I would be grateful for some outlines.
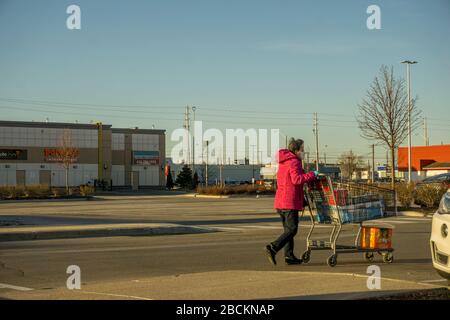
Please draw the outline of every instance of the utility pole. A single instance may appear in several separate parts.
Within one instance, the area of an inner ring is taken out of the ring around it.
[[[424,140],[425,146],[429,146],[428,127],[427,129],[427,120],[428,119],[424,118],[424,124],[423,122],[424,128]]]
[[[192,106],[193,116],[194,129],[192,137],[193,142],[192,145],[192,150],[193,170],[193,174],[195,174],[195,115],[196,107],[194,106]]]
[[[372,182],[376,181],[375,180],[375,146],[376,145],[372,144],[372,170],[371,174],[372,178]]]
[[[222,159],[219,166],[220,180],[220,186],[223,186],[223,161]]]
[[[252,148],[253,154],[252,169],[252,177],[253,175],[252,183],[254,183],[255,179],[255,145],[250,145]]]
[[[306,163],[306,172],[309,172],[309,152],[306,152],[306,158],[307,156]]]
[[[209,148],[209,141],[206,141],[206,163],[205,168],[206,182],[206,186],[208,186],[208,163],[209,151],[208,146]]]
[[[314,113],[314,127],[313,131],[315,135],[316,147],[316,171],[320,170],[319,169],[319,146],[318,129],[318,120],[317,113]]]
[[[348,160],[348,167],[349,181],[353,180],[352,179],[352,174],[351,165],[352,167],[351,162],[351,158],[349,155]]]
[[[416,65],[417,61],[412,61],[406,60],[400,63],[405,64],[406,64],[407,68],[407,73],[408,93],[408,182],[411,182],[411,149],[412,145],[411,140],[411,108],[410,93],[411,89],[410,82],[410,65],[415,63]]]
[[[190,159],[190,107],[188,106],[186,106],[185,111],[184,128],[186,129],[187,139],[187,144],[186,149],[185,147],[186,153],[185,158],[188,166],[191,160]]]
[[[386,178],[388,177],[389,167],[389,153],[390,152],[386,151]]]
[[[103,132],[103,127],[102,122],[98,121],[96,124],[98,131],[98,180],[100,183],[103,179]]]

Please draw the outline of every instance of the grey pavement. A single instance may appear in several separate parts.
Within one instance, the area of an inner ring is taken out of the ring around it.
[[[0,242],[9,241],[40,240],[53,239],[92,237],[132,236],[170,235],[196,233],[214,232],[213,229],[204,228],[193,226],[171,224],[137,223],[131,224],[122,223],[118,224],[93,224],[71,225],[30,226],[20,227],[8,227],[0,228]]]
[[[365,262],[361,254],[339,255],[336,268],[329,268],[325,262],[329,252],[313,252],[311,263],[299,266],[286,266],[280,262],[276,267],[269,264],[263,252],[264,245],[273,240],[281,231],[279,219],[272,209],[272,199],[206,199],[158,197],[140,201],[121,200],[68,203],[49,203],[36,208],[36,204],[0,205],[0,218],[7,216],[16,218],[22,216],[81,219],[112,219],[142,223],[173,223],[212,229],[219,232],[195,234],[149,236],[135,236],[0,242],[0,297],[11,299],[262,299],[347,299],[362,298],[380,294],[438,287],[447,284],[432,269],[428,242],[430,234],[431,221],[430,217],[392,217],[378,222],[394,227],[395,262],[391,264],[383,264],[378,255],[373,263]],[[68,290],[66,286],[68,265],[79,265],[82,273],[82,290]],[[382,274],[381,290],[368,290],[366,283],[368,275],[367,267],[373,264],[380,266]],[[296,239],[296,252],[299,256],[304,249],[308,220],[302,220],[299,234]],[[355,229],[347,225],[342,235],[342,241],[349,243],[353,240]],[[317,230],[317,237],[327,239],[329,229],[320,226]],[[282,252],[277,257],[282,263]]]

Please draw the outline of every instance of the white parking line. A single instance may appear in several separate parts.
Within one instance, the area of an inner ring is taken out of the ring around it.
[[[401,224],[412,224],[417,223],[419,222],[408,221],[404,221],[389,219],[384,219],[382,220],[369,220],[366,222],[372,222],[381,224],[384,223]]]
[[[245,225],[243,226],[242,227],[242,228],[246,228],[247,229],[251,228],[256,229],[273,229],[271,230],[278,229],[282,229],[282,227],[280,226],[276,226],[260,225]]]
[[[126,298],[138,300],[154,300],[154,299],[143,297],[127,295],[115,294],[98,292],[84,291],[80,291],[80,293],[88,294],[92,294],[109,296],[113,297]]]
[[[430,280],[420,281],[423,283],[432,283],[445,282],[449,280],[444,279],[436,279],[434,280]]]
[[[223,227],[221,226],[211,225],[205,226],[207,227],[215,230],[224,231],[248,231],[253,229],[268,230],[282,230],[283,228],[280,223],[279,225],[240,225],[237,227],[227,227],[229,226]],[[301,228],[308,228],[308,229],[312,226],[308,225],[305,225],[299,224],[300,229]],[[330,226],[316,225],[315,228],[326,228]]]
[[[215,230],[224,231],[242,231],[245,230],[241,228],[225,227],[213,226],[209,226],[207,227]]]
[[[23,287],[17,286],[1,283],[0,284],[0,289],[11,289],[19,291],[31,291],[34,289]]]
[[[433,219],[430,217],[416,218],[410,217],[404,218],[406,217],[397,217],[397,219],[409,221],[414,221],[427,222],[431,220]]]

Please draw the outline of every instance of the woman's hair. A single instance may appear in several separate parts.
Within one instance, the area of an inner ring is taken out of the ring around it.
[[[297,153],[302,147],[304,143],[305,142],[301,139],[299,139],[291,138],[288,145],[288,150],[294,153]]]

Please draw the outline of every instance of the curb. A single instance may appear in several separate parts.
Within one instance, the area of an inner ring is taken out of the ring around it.
[[[15,230],[9,230],[0,228],[0,242],[17,241],[42,240],[79,238],[100,237],[129,236],[145,236],[168,235],[193,234],[216,232],[212,229],[191,226],[177,225],[170,225],[156,226],[148,225],[138,226],[134,225],[108,226],[92,226],[84,226],[74,226],[56,229],[43,227],[32,228],[28,227],[18,228],[10,228]]]
[[[222,199],[233,198],[252,198],[250,199],[257,198],[272,198],[275,196],[273,195],[256,195],[258,194],[252,195],[209,195],[195,194],[191,194],[193,195],[189,195],[186,197],[200,198],[204,198],[219,199],[224,198]]]
[[[51,202],[61,202],[82,201],[90,201],[101,200],[95,196],[91,196],[93,197],[65,198],[60,198],[34,199],[28,199],[8,200],[0,200],[0,205],[2,204],[17,203],[30,203]]]
[[[199,198],[214,198],[218,199],[223,198],[229,198],[232,196],[228,195],[206,195],[196,194],[192,194],[194,195],[190,195],[190,197]]]
[[[397,216],[414,217],[423,218],[427,217],[431,217],[435,214],[433,213],[426,213],[414,211],[399,211],[398,213],[397,211]]]

